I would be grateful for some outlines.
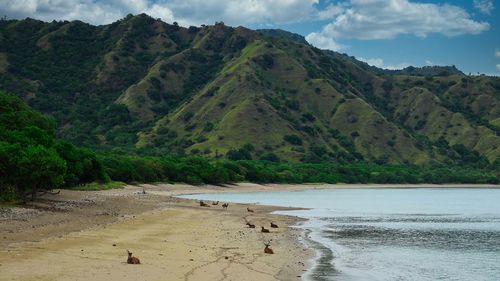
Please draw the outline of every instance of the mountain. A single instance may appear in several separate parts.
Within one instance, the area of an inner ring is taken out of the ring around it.
[[[403,75],[416,76],[442,76],[461,75],[465,74],[459,70],[454,66],[426,66],[419,68],[410,66],[400,70],[388,70],[384,69],[383,71],[387,74]]]
[[[209,157],[255,158],[311,162],[364,160],[380,163],[403,163],[420,164],[456,162],[460,163],[493,162],[500,157],[500,77],[468,76],[453,67],[406,68],[397,72],[375,68],[346,55],[318,49],[306,43],[301,36],[278,30],[252,30],[242,27],[229,27],[221,23],[186,28],[173,24],[169,24],[142,14],[125,18],[109,25],[94,26],[78,21],[44,22],[32,19],[18,20],[4,20],[0,22],[0,89],[13,93],[24,99],[31,107],[54,117],[58,124],[58,135],[76,144],[103,150],[134,151],[145,154],[197,154]]]
[[[308,43],[304,37],[298,34],[279,29],[259,29],[256,31],[265,36],[279,38],[291,41],[298,43],[306,44],[307,45]]]

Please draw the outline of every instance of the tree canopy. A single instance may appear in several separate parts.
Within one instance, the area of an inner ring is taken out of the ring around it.
[[[29,194],[34,200],[38,193],[66,185],[73,185],[100,180],[107,180],[103,167],[99,163],[95,154],[89,150],[76,147],[66,142],[57,140],[54,131],[54,121],[50,118],[43,115],[31,109],[20,99],[0,92],[0,197],[7,198],[17,197],[25,201]]]

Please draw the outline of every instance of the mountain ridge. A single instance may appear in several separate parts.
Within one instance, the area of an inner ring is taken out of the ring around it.
[[[79,21],[46,23],[30,19],[0,21],[0,88],[17,94],[36,109],[53,116],[59,124],[59,135],[77,144],[104,149],[136,150],[145,154],[183,153],[217,157],[223,156],[263,158],[310,162],[363,160],[384,163],[428,164],[434,162],[453,162],[496,161],[500,155],[500,78],[494,77],[465,75],[453,66],[414,68],[392,71],[375,68],[346,55],[317,49],[287,31],[252,30],[242,27],[227,27],[223,23],[187,28],[165,23],[145,15],[130,16],[109,25],[93,26]]]

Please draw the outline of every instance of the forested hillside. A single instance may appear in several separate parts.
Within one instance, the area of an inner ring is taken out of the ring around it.
[[[184,156],[164,155],[160,157],[150,156],[125,155],[116,153],[96,153],[88,149],[77,147],[64,140],[56,139],[53,120],[31,109],[18,98],[4,93],[0,92],[0,201],[33,200],[39,195],[58,187],[83,189],[110,188],[124,185],[124,183],[110,181],[120,181],[128,183],[164,182],[168,181],[195,184],[218,184],[245,181],[264,183],[292,183],[315,182],[338,183],[448,183],[452,182],[467,183],[499,183],[499,171],[498,164],[478,163],[467,165],[452,166],[439,164],[425,166],[377,164],[360,161],[353,163],[338,163],[334,161],[318,163],[300,163],[280,162],[276,159],[253,160],[210,159],[197,156]],[[227,156],[234,159],[236,155],[250,154],[248,146],[243,149],[231,153]]]
[[[19,96],[33,108],[53,117],[57,124],[57,136],[74,144],[102,151],[124,152],[142,155],[197,155],[209,158],[228,158],[234,160],[262,159],[276,162],[282,160],[311,163],[333,163],[446,164],[486,166],[498,160],[500,155],[500,77],[468,76],[453,67],[408,68],[400,71],[388,71],[369,66],[346,55],[314,48],[298,35],[276,30],[255,31],[242,27],[229,27],[222,24],[185,28],[174,24],[169,24],[145,15],[130,16],[109,25],[93,26],[79,21],[43,22],[31,19],[21,20],[4,20],[0,22],[0,88]]]

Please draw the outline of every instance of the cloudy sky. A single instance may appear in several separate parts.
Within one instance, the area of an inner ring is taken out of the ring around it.
[[[216,21],[223,21],[228,25],[236,26],[242,25],[252,28],[279,28],[301,34],[312,44],[320,48],[333,50],[349,54],[376,66],[386,68],[400,68],[410,65],[418,66],[431,65],[455,65],[466,73],[483,73],[493,75],[500,75],[500,4],[492,0],[298,0],[100,0],[0,0],[0,15],[18,19],[29,17],[48,21],[55,20],[72,20],[77,19],[97,25],[110,23],[125,16],[129,13],[136,14],[144,12],[167,22],[177,21],[183,26],[206,24],[212,24]]]

